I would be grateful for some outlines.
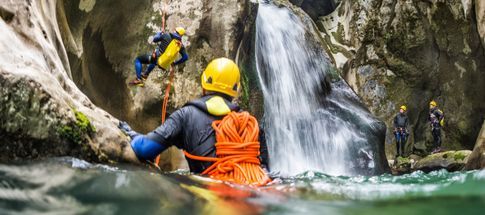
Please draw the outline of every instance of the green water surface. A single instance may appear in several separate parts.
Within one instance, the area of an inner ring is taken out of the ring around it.
[[[330,176],[322,173],[308,172],[289,178],[277,178],[271,185],[264,187],[252,187],[231,185],[192,175],[182,171],[161,174],[131,167],[115,167],[93,164],[73,158],[57,158],[43,161],[17,164],[0,164],[0,214],[394,214],[404,214],[408,215],[419,214],[485,214],[485,170],[464,172],[435,171],[428,174],[420,172],[399,176],[386,175],[376,176]]]

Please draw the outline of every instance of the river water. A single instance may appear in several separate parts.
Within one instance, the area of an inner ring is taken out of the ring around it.
[[[230,185],[195,176],[182,171],[161,174],[127,166],[116,167],[89,163],[75,158],[64,157],[39,161],[10,164],[0,164],[0,214],[195,214],[352,214],[482,214],[485,209],[485,170],[453,173],[438,171],[427,174],[420,172],[399,176],[385,175],[377,176],[332,176],[314,172],[308,172],[292,177],[275,179],[272,185],[262,188],[254,188]]]

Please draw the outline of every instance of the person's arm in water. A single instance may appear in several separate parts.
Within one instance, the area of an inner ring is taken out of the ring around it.
[[[177,65],[183,63],[188,60],[189,57],[186,51],[186,48],[183,46],[182,46],[179,52],[180,53],[182,57],[178,60],[175,63],[174,61],[174,65]]]
[[[171,115],[166,121],[166,122],[153,131],[145,135],[140,134],[134,131],[130,128],[126,122],[120,122],[119,128],[132,138],[131,145],[132,148],[139,160],[144,160],[153,161],[158,155],[172,145],[173,141],[178,138],[181,132],[181,127],[182,113],[180,109]]]

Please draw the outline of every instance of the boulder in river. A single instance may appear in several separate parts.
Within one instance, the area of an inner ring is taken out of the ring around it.
[[[420,170],[426,172],[430,172],[435,170],[444,169],[451,171],[458,171],[463,169],[467,161],[468,157],[472,152],[469,150],[461,150],[459,151],[449,151],[433,154],[426,157],[418,161],[414,166],[413,170]]]

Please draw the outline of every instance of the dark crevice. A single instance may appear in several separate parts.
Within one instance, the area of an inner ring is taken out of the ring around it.
[[[10,23],[13,19],[15,15],[14,13],[2,7],[0,7],[0,16],[6,23]]]
[[[128,91],[124,78],[119,75],[113,68],[113,67],[106,57],[101,32],[94,31],[89,27],[87,27],[84,32],[83,41],[84,52],[81,61],[77,60],[71,53],[69,57],[74,80],[76,84],[92,101],[96,105],[108,111],[116,117],[120,117],[124,115],[125,109],[127,105]]]
[[[315,21],[321,16],[325,16],[331,13],[335,10],[337,5],[335,1],[336,0],[290,0],[290,2],[297,6],[301,8]]]

